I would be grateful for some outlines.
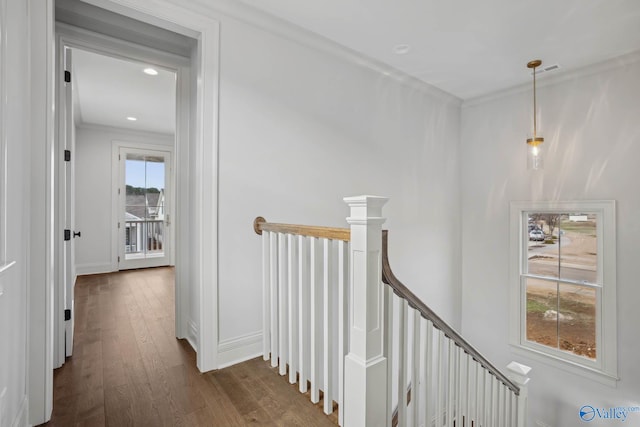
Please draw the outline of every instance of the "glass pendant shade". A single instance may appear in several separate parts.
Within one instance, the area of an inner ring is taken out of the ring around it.
[[[532,170],[539,170],[543,169],[544,165],[544,138],[537,136],[535,138],[533,137],[527,139],[527,169]]]
[[[528,63],[527,67],[533,70],[533,133],[527,140],[527,168],[530,170],[538,170],[543,169],[544,164],[543,160],[544,138],[537,133],[537,117],[536,110],[537,106],[536,101],[536,68],[543,63],[539,60],[533,60]]]

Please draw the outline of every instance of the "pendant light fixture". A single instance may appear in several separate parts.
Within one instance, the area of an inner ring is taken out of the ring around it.
[[[529,69],[533,69],[533,135],[527,139],[528,152],[527,157],[527,161],[528,169],[533,170],[538,170],[543,168],[543,146],[544,138],[537,133],[537,116],[536,93],[536,68],[542,64],[542,60],[533,60],[526,64]]]

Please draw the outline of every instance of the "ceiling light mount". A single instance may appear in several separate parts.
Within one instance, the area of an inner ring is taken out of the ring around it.
[[[393,52],[398,55],[402,55],[407,54],[410,50],[411,49],[410,45],[406,44],[399,44],[393,47]]]
[[[527,163],[528,169],[537,170],[543,168],[542,145],[544,141],[543,137],[538,135],[537,130],[537,110],[536,87],[536,68],[542,65],[542,60],[533,60],[527,63],[527,68],[533,69],[533,135],[526,140],[528,147]]]

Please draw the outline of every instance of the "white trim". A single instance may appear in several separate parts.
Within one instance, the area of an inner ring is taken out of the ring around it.
[[[28,400],[28,396],[25,394],[22,399],[19,410],[11,424],[12,427],[24,427],[29,425],[28,420],[29,409]]]
[[[203,96],[192,93],[196,90],[196,84],[191,81],[203,76],[204,83],[218,75],[218,58],[217,54],[212,68],[202,70],[196,58],[195,48],[190,58],[165,52],[71,26],[58,23],[57,28],[63,35],[67,43],[73,47],[88,50],[118,58],[145,62],[176,73],[177,77],[176,98],[176,128],[172,163],[173,177],[172,188],[175,196],[171,214],[173,226],[171,231],[174,243],[169,263],[176,266],[175,285],[175,333],[178,338],[186,338],[188,329],[187,322],[190,317],[190,289],[196,282],[190,263],[193,255],[188,252],[193,248],[189,244],[189,213],[195,202],[190,202],[189,193],[190,178],[189,173],[189,154],[198,136],[189,128],[190,114],[196,115],[197,104],[191,101],[192,97]],[[185,27],[176,28],[172,20],[185,14],[180,12],[165,13],[163,7],[149,6],[145,15],[140,14],[135,3],[130,1],[130,7],[115,6],[111,0],[99,0],[95,2],[88,1],[106,9],[115,8],[114,12],[128,16],[200,39],[200,45],[205,37],[197,30],[189,30]],[[130,135],[158,136],[163,138],[175,136],[158,133],[139,132],[96,125],[80,124],[79,127],[113,131]],[[111,259],[113,272],[118,270],[118,260],[117,238],[112,238]],[[199,110],[200,121],[213,128],[217,128],[217,122],[205,121],[204,117],[217,117],[217,112]],[[203,20],[188,17],[182,19],[190,25]],[[153,18],[155,13],[164,13],[167,20]],[[117,207],[115,204],[112,208],[112,218],[118,218]],[[217,148],[217,132],[210,138]],[[205,20],[202,28],[212,25],[210,20]],[[217,99],[217,83],[215,92],[208,96]],[[217,185],[208,184],[203,187],[217,189]],[[213,327],[217,330],[217,313]],[[217,203],[217,192],[214,199]],[[217,295],[217,279],[215,283]]]
[[[218,368],[221,369],[262,355],[262,332],[258,332],[249,334],[234,338],[220,341],[218,349],[219,349],[218,358],[219,364]]]
[[[54,9],[53,0],[30,0],[28,5],[29,15],[29,64],[31,97],[29,111],[31,137],[30,170],[30,202],[25,212],[31,212],[27,238],[29,244],[27,273],[28,277],[28,342],[27,387],[29,406],[29,423],[40,424],[50,419],[53,405],[53,334],[54,320],[53,315],[55,272],[54,256],[55,236],[55,220],[53,187],[54,181],[53,161],[55,157],[54,142],[56,127],[54,110],[56,65],[55,56]]]
[[[76,271],[78,276],[83,275],[101,274],[105,273],[109,273],[113,271],[111,263],[87,263],[83,264],[76,265]]]
[[[188,236],[196,241],[197,253],[190,255],[195,265],[188,280],[197,286],[199,307],[197,366],[201,372],[217,369],[218,324],[218,258],[217,237],[218,215],[218,102],[219,90],[220,26],[218,20],[162,0],[85,0],[85,2],[155,25],[181,33],[198,39],[196,66],[197,86],[196,113],[193,121],[195,125],[195,148],[192,158],[197,159],[194,174],[197,179],[194,183],[196,198],[193,202],[195,213],[195,223],[191,225],[202,233]]]
[[[509,275],[509,312],[510,318],[509,339],[512,349],[520,356],[528,356],[560,369],[575,373],[602,383],[615,386],[617,375],[616,249],[615,201],[515,201],[510,203],[510,252]],[[600,304],[597,310],[597,323],[599,327],[596,331],[597,359],[592,361],[561,351],[526,341],[526,326],[523,319],[526,306],[522,293],[523,289],[520,278],[524,267],[524,254],[527,249],[527,242],[524,235],[524,212],[569,212],[573,211],[598,213],[597,239],[599,264],[599,280],[602,285],[600,293]]]
[[[173,134],[169,134],[147,131],[142,131],[133,129],[116,127],[104,125],[100,125],[91,123],[86,123],[82,122],[80,123],[76,123],[76,127],[79,129],[95,130],[96,131],[108,133],[117,133],[129,136],[130,135],[145,138],[171,139],[175,138]]]
[[[197,352],[197,348],[198,330],[197,324],[194,321],[190,320],[187,323],[187,328],[188,330],[186,336],[187,341],[188,341],[193,349]]]
[[[223,15],[275,35],[317,51],[331,55],[350,64],[354,64],[383,76],[391,82],[410,88],[433,97],[446,104],[462,105],[463,100],[424,81],[378,60],[351,49],[332,40],[251,6],[237,1],[222,1],[212,2],[208,0],[194,0],[189,6],[194,10],[204,14],[215,16]]]
[[[575,69],[561,71],[556,74],[544,75],[538,79],[536,84],[538,89],[563,83],[569,81],[582,78],[627,66],[640,61],[640,49],[633,52],[617,57],[595,64]],[[462,108],[471,107],[488,103],[495,100],[522,93],[528,93],[531,89],[531,84],[528,82],[487,94],[465,100],[462,103]]]

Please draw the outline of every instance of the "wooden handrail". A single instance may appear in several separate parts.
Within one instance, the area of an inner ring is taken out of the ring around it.
[[[318,238],[323,238],[346,241],[350,241],[350,228],[339,228],[315,226],[310,226],[289,224],[269,223],[262,217],[257,217],[254,221],[254,230],[257,234],[261,235],[263,231],[275,232],[299,235]]]
[[[422,317],[431,321],[435,327],[443,332],[447,337],[451,339],[477,362],[479,363],[500,381],[517,395],[520,393],[519,387],[510,380],[495,367],[452,328],[438,316],[427,306],[401,282],[397,278],[392,271],[389,263],[388,254],[388,230],[383,230],[382,255],[382,280],[393,289],[394,293],[407,301],[409,306],[419,311]]]

